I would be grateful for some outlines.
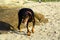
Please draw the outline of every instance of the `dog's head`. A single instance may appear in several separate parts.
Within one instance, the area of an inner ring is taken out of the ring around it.
[[[31,12],[27,11],[26,11],[23,17],[22,22],[22,24],[23,22],[25,26],[26,25],[29,19],[30,17],[31,19]]]
[[[27,17],[22,19],[22,23],[24,23],[25,27],[29,19],[29,17]]]

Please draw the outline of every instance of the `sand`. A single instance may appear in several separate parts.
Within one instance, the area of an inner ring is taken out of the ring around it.
[[[33,3],[29,2],[31,3],[27,3],[22,6],[24,7],[28,7],[32,9],[33,9],[34,12],[41,13],[46,17],[44,18],[48,18],[49,22],[45,24],[44,23],[40,23],[40,25],[35,25],[35,30],[34,34],[32,33],[31,32],[31,36],[24,35],[26,34],[26,29],[23,29],[23,32],[19,32],[15,31],[16,32],[11,31],[7,31],[9,32],[5,34],[0,34],[0,40],[60,40],[60,2],[49,2],[43,3],[45,2],[39,3],[35,3],[31,2]]]

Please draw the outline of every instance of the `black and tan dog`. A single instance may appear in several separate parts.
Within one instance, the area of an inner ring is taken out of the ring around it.
[[[32,9],[28,8],[21,8],[23,9],[19,10],[18,15],[19,20],[18,27],[19,31],[20,29],[20,27],[21,23],[25,23],[24,24],[27,28],[27,35],[30,36],[30,32],[31,33],[28,27],[28,23],[31,22],[33,23],[32,32],[33,34],[34,32],[34,27],[35,23],[34,12],[33,13]]]

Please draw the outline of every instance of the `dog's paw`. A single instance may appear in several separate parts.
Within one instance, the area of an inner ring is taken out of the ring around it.
[[[30,36],[31,34],[31,32],[27,32],[27,35]]]

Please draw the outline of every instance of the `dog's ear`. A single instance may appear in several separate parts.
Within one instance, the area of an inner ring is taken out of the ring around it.
[[[30,11],[26,11],[27,16],[28,15],[31,15],[31,12]]]

